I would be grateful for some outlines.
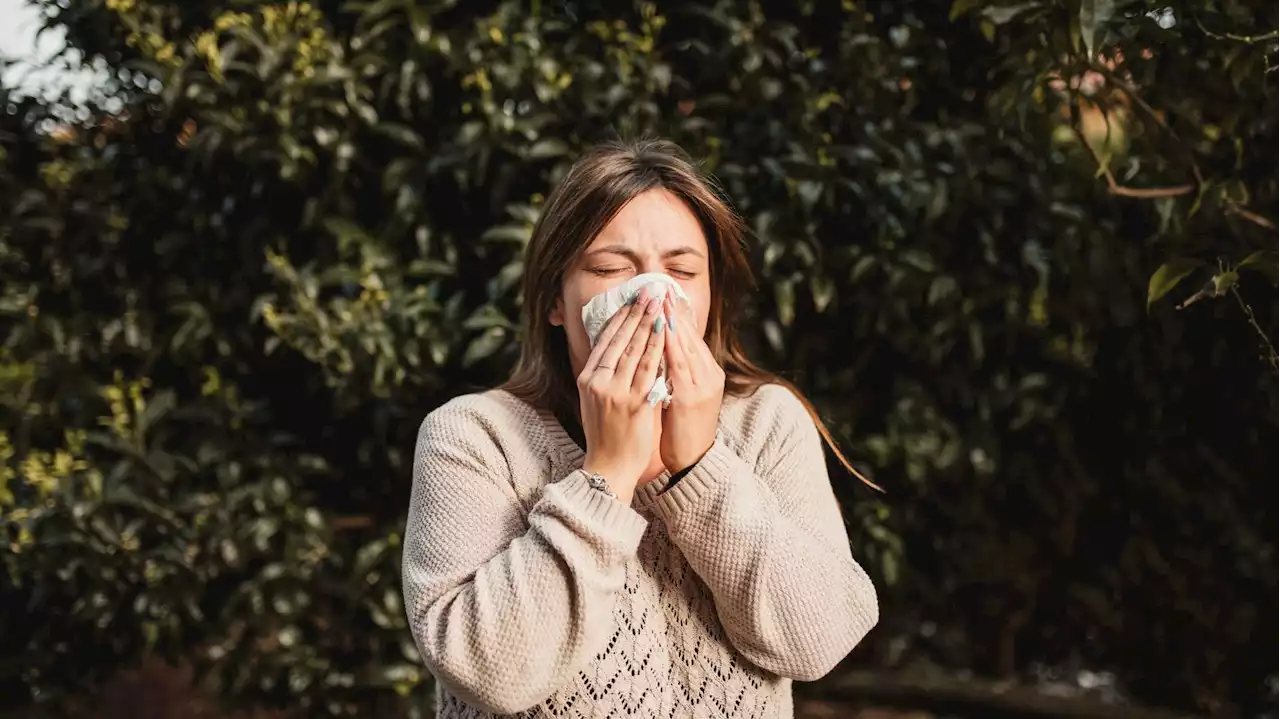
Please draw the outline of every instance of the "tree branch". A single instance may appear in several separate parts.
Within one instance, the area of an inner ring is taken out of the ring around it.
[[[1240,42],[1248,44],[1255,44],[1269,40],[1275,40],[1280,37],[1280,31],[1274,31],[1260,35],[1250,36],[1245,36],[1228,33],[1215,33],[1207,29],[1202,23],[1198,15],[1193,12],[1193,19],[1198,28],[1206,35],[1212,38],[1220,40],[1228,40]]]
[[[1179,196],[1189,194],[1205,184],[1200,168],[1193,158],[1189,162],[1196,183],[1162,188],[1131,188],[1119,185],[1108,167],[1085,138],[1079,126],[1078,102],[1072,105],[1073,129],[1077,136],[1090,152],[1106,177],[1109,191],[1114,195],[1138,198],[1155,198]],[[1089,67],[1121,90],[1182,148],[1186,147],[1179,136],[1162,116],[1141,97],[1136,88],[1113,71],[1100,63],[1089,63]],[[1270,230],[1276,230],[1276,225],[1266,218],[1245,208],[1237,203],[1224,198],[1227,211]]]
[[[1266,332],[1257,321],[1251,306],[1244,302],[1236,287],[1232,286],[1230,291],[1236,299],[1250,324],[1256,331],[1259,336],[1266,351],[1266,358],[1274,370],[1280,369],[1280,360],[1277,356],[1277,351]]]
[[[1227,207],[1228,211],[1244,219],[1270,230],[1274,231],[1277,229],[1276,225],[1266,218],[1243,207],[1233,201],[1227,201]]]
[[[1182,140],[1178,134],[1158,112],[1142,98],[1136,87],[1121,77],[1111,69],[1100,63],[1090,61],[1089,68],[1103,76],[1107,81],[1120,89],[1162,129],[1166,132],[1189,157],[1196,187],[1202,187],[1204,183],[1202,173],[1189,148]]]
[[[1079,105],[1073,103],[1072,110],[1073,118],[1072,129],[1079,140],[1093,158],[1106,179],[1108,190],[1112,195],[1145,199],[1179,196],[1189,194],[1194,191],[1195,186],[1190,184],[1167,187],[1147,188],[1133,188],[1121,185],[1117,181],[1109,166],[1102,158],[1085,136],[1079,122]]]

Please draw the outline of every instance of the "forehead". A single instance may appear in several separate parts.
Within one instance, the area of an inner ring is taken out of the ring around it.
[[[590,247],[609,245],[623,245],[636,250],[652,249],[660,251],[665,247],[690,246],[705,252],[707,243],[698,219],[683,200],[665,189],[653,189],[640,194],[625,205],[597,235]]]

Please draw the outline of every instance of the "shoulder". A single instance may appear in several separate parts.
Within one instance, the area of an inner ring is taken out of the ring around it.
[[[737,417],[739,425],[762,426],[766,427],[781,425],[812,424],[812,418],[806,405],[794,391],[784,385],[770,383],[761,385],[750,394],[731,398],[726,403],[725,413]]]
[[[758,452],[797,440],[807,443],[819,437],[813,417],[805,404],[796,393],[786,386],[771,383],[762,385],[749,395],[728,398],[722,411],[721,420],[722,430],[744,449],[752,449]]]
[[[534,408],[504,391],[495,389],[456,397],[429,413],[421,423],[418,434],[418,453],[430,452],[454,454],[482,455],[494,452],[505,455],[507,447],[531,443],[535,437],[536,428],[540,426],[538,413]]]
[[[439,433],[466,432],[488,428],[527,428],[537,417],[536,410],[504,391],[495,389],[455,397],[429,413],[422,423],[421,430]]]

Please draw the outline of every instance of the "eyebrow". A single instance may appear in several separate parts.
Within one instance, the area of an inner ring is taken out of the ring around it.
[[[621,255],[633,260],[638,260],[640,256],[633,250],[623,245],[614,244],[590,250],[587,254],[592,255],[604,253],[616,254]],[[700,257],[704,256],[702,252],[691,246],[685,245],[679,247],[673,248],[662,253],[662,259],[668,259],[679,256],[691,254]]]

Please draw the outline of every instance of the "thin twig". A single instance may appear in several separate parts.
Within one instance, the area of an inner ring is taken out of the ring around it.
[[[1212,38],[1222,40],[1229,40],[1241,42],[1249,44],[1254,44],[1270,40],[1275,40],[1280,37],[1280,31],[1273,31],[1262,35],[1250,36],[1244,36],[1227,33],[1218,34],[1208,30],[1202,23],[1197,14],[1193,14],[1194,21],[1198,28],[1206,35]]]
[[[1183,185],[1155,188],[1132,188],[1114,184],[1114,179],[1109,177],[1112,183],[1108,190],[1114,195],[1138,198],[1156,198],[1186,195],[1194,191],[1194,185]]]
[[[1261,339],[1266,351],[1266,357],[1274,370],[1280,368],[1280,361],[1277,356],[1277,352],[1267,334],[1257,321],[1254,313],[1251,307],[1243,300],[1236,287],[1232,286],[1231,292],[1236,299],[1250,324],[1256,331]]]
[[[1259,225],[1273,231],[1277,229],[1276,225],[1268,219],[1241,206],[1235,202],[1230,200],[1226,203],[1228,211],[1239,216],[1244,219]]]

